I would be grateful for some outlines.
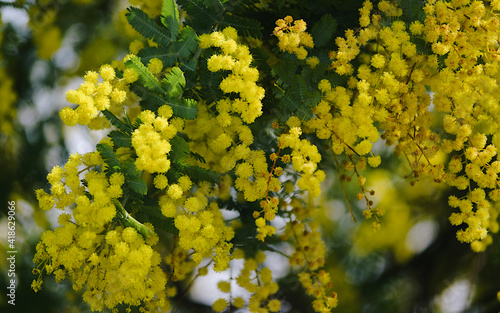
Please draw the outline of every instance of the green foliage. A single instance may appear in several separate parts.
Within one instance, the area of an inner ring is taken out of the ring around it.
[[[311,31],[311,35],[314,37],[315,48],[324,48],[324,47],[328,48],[327,45],[329,43],[337,29],[337,21],[333,18],[331,14],[325,14],[320,20],[315,23]]]
[[[219,87],[220,84],[223,78],[223,74],[219,72],[211,72],[206,69],[206,61],[204,61],[202,66],[203,70],[200,74],[200,83],[201,89],[200,93],[206,103],[210,104],[219,100],[224,97],[224,93]]]
[[[142,85],[155,92],[161,94],[165,93],[165,91],[158,80],[147,68],[142,62],[140,58],[132,55],[129,60],[127,60],[125,64],[126,68],[133,68],[137,72],[139,76],[139,80]]]
[[[304,120],[309,120],[312,116],[311,109],[321,101],[321,93],[317,90],[312,90],[307,84],[303,77],[297,74],[294,78],[289,81],[290,85],[286,90],[278,87],[275,88],[275,94],[282,106],[287,109],[290,113]]]
[[[183,72],[177,67],[173,67],[165,77],[161,83],[164,90],[165,90],[169,97],[178,97],[182,92],[186,82]]]
[[[179,33],[180,24],[179,23],[179,14],[177,6],[174,0],[168,0],[163,2],[161,13],[161,22],[167,29],[170,33],[170,41],[173,42],[177,37]]]
[[[152,233],[151,229],[147,228],[145,225],[138,221],[128,213],[119,201],[115,199],[113,199],[113,204],[114,204],[116,208],[118,213],[118,217],[121,223],[126,227],[133,227],[140,234],[145,238],[146,238],[152,234]]]
[[[262,27],[260,22],[254,19],[248,18],[241,16],[232,15],[230,11],[231,9],[231,1],[225,3],[215,0],[181,0],[177,2],[187,14],[188,24],[192,26],[198,33],[207,33],[215,29],[222,29],[229,26],[234,27],[241,35],[254,37],[259,39],[262,38]]]
[[[172,37],[174,34],[171,29],[167,28],[161,27],[157,24],[145,13],[139,9],[134,7],[129,7],[126,16],[131,26],[143,36],[146,38],[150,39],[159,44],[166,46],[172,41]],[[174,18],[170,18],[171,21],[174,22]]]
[[[179,61],[184,64],[188,63],[189,58],[194,54],[198,47],[198,38],[194,29],[189,26],[185,26],[182,30],[177,41],[173,43],[172,48],[177,54]],[[192,63],[190,66],[192,67]]]
[[[172,149],[169,155],[170,159],[174,162],[177,163],[184,163],[185,161],[188,157],[190,153],[189,145],[187,141],[181,137],[177,135],[172,138],[170,142],[172,146]]]
[[[418,21],[423,22],[426,16],[424,10],[423,12],[423,7],[426,1],[422,0],[402,0],[399,4],[400,8],[403,10],[403,14],[402,18],[408,25],[414,21]]]
[[[111,112],[108,110],[103,110],[102,113],[107,120],[120,131],[126,133],[130,133],[132,130],[132,126],[129,121],[127,122],[122,121]]]
[[[142,177],[142,172],[138,170],[135,164],[132,160],[126,160],[122,165],[122,173],[124,174],[127,185],[130,190],[140,195],[146,195],[148,191],[148,187],[145,181]]]
[[[175,163],[173,166],[177,171],[190,177],[191,180],[197,183],[207,181],[205,182],[216,183],[220,182],[220,178],[217,173],[207,169],[197,166],[190,165],[185,163]]]
[[[140,211],[136,214],[136,218],[144,222],[149,222],[155,226],[155,230],[160,229],[165,231],[173,235],[178,235],[179,231],[174,224],[174,219],[165,217],[161,212],[160,208],[157,206],[144,205]]]
[[[106,173],[109,175],[114,172],[120,170],[121,164],[114,151],[113,152],[113,148],[108,145],[103,143],[99,143],[98,145],[97,143],[97,150],[100,154],[106,164],[107,164],[108,168],[106,169]]]
[[[114,146],[118,148],[119,147],[130,148],[131,146],[131,134],[116,130],[112,130],[108,135],[111,139],[113,142]]]
[[[147,47],[140,50],[137,55],[141,60],[144,64],[148,64],[151,59],[156,58],[160,59],[165,67],[170,67],[176,64],[178,58],[178,54],[174,50],[166,48],[161,46],[155,47]]]

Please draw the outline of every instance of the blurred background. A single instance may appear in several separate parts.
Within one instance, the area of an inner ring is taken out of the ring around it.
[[[82,83],[85,71],[98,69],[102,63],[108,63],[125,55],[134,36],[126,26],[122,9],[130,5],[127,1],[109,0],[29,0],[23,1],[0,1],[0,276],[1,283],[0,312],[90,312],[68,282],[57,284],[48,276],[41,291],[35,294],[30,286],[35,276],[32,272],[35,247],[43,230],[57,227],[55,212],[42,212],[37,205],[34,190],[47,187],[46,176],[53,166],[64,164],[69,154],[75,152],[84,153],[95,149],[95,143],[105,134],[77,126],[70,128],[62,125],[57,112],[67,104],[64,93]],[[332,167],[323,186],[324,194],[315,201],[326,210],[321,218],[328,255],[326,270],[330,272],[340,302],[336,312],[413,312],[417,313],[500,312],[500,303],[496,293],[500,291],[500,235],[493,234],[494,243],[482,254],[473,253],[467,244],[460,244],[455,237],[456,229],[449,224],[448,217],[451,211],[447,204],[447,196],[455,191],[433,182],[419,181],[413,187],[404,177],[411,171],[381,143],[377,148],[383,157],[382,167],[365,173],[375,192],[375,205],[386,210],[380,231],[374,232],[369,221],[365,221],[361,213],[365,206],[355,200],[355,184],[346,184],[357,222],[352,220],[336,171]],[[362,1],[281,1],[261,3],[271,6],[269,13],[261,16],[264,34],[271,34],[275,19],[288,14],[305,19],[329,11],[339,22],[337,37],[343,34],[343,29],[355,26]],[[268,252],[267,264],[272,270],[281,287],[279,294],[283,312],[312,312],[310,301],[284,257]],[[220,296],[215,290],[217,281],[229,277],[230,273],[210,273],[195,283],[177,308],[178,312],[211,312],[211,303]],[[16,233],[16,306],[8,305],[8,288],[8,201],[15,201]],[[158,0],[131,1],[152,16],[158,13],[162,2]],[[251,1],[229,1],[234,7]],[[235,262],[232,269],[236,271],[241,264]],[[284,13],[271,15],[279,9]]]

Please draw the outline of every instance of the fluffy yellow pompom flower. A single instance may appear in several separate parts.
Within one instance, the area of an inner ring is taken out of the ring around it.
[[[139,77],[138,73],[133,69],[132,68],[128,68],[124,70],[123,75],[123,79],[128,83],[132,83],[136,81]]]
[[[68,107],[64,107],[59,113],[59,115],[64,124],[68,126],[73,126],[77,124],[78,120],[78,114],[72,109]]]
[[[214,302],[212,306],[212,309],[216,312],[220,312],[224,311],[224,310],[228,305],[228,304],[227,300],[223,299],[224,298],[220,298]]]
[[[177,184],[172,184],[171,186],[170,184],[168,191],[168,195],[173,199],[177,199],[181,197],[183,192],[182,187]]]
[[[115,77],[115,72],[113,68],[109,65],[106,64],[100,67],[99,72],[104,81],[110,81],[114,79]]]
[[[269,301],[268,306],[269,311],[274,312],[278,312],[280,310],[281,306],[281,302],[277,299],[273,299]]]
[[[229,293],[231,290],[231,286],[230,282],[226,281],[219,281],[217,285],[220,291],[227,293]]]
[[[306,63],[308,64],[311,69],[314,69],[320,62],[319,58],[315,56],[311,56],[313,57],[310,57],[306,59]]]
[[[163,68],[163,64],[161,60],[157,58],[152,58],[154,59],[151,59],[148,65],[148,69],[151,73],[156,74],[160,73],[161,72]]]
[[[162,174],[158,174],[154,179],[154,184],[156,188],[161,190],[162,189],[166,188],[166,187],[168,184],[168,180],[166,176]]]

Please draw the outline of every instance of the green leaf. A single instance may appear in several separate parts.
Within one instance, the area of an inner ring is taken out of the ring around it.
[[[176,135],[170,141],[171,146],[172,146],[171,150],[169,154],[169,159],[170,159],[174,162],[179,163],[183,163],[184,159],[185,161],[189,155],[190,151],[189,145],[187,141],[181,137]]]
[[[139,85],[133,85],[131,90],[143,99],[140,103],[142,108],[157,112],[158,108],[163,105],[169,105],[172,109],[175,116],[180,117],[186,119],[195,119],[197,115],[197,101],[193,99],[181,98],[183,99],[174,98],[170,98],[166,96],[158,94]]]
[[[108,138],[109,136],[113,142],[115,147],[121,147],[130,148],[131,146],[131,136],[129,133],[125,133],[121,131],[115,130],[113,130],[108,134]]]
[[[135,178],[130,180],[129,181],[128,179],[127,184],[130,189],[131,190],[141,195],[146,195],[148,190],[147,184],[145,183],[144,179],[140,178]]]
[[[134,7],[128,7],[126,17],[131,26],[143,36],[163,46],[168,46],[171,42],[171,35],[167,29],[161,27],[145,13],[139,9]]]
[[[166,104],[167,100],[162,96],[157,93],[150,90],[138,84],[132,84],[131,90],[137,95],[142,98],[139,105],[145,109],[150,110],[157,113],[158,108]]]
[[[167,218],[161,213],[161,209],[157,206],[143,206],[140,212],[137,213],[136,216],[141,218],[141,220],[148,221],[157,229],[161,229],[169,233],[174,235],[178,235],[178,230],[175,226],[173,218]]]
[[[141,223],[129,214],[122,205],[117,199],[113,199],[113,203],[115,206],[117,210],[117,214],[120,219],[120,220],[125,227],[133,227],[140,234],[145,238],[150,237],[148,236],[152,235],[152,230],[147,227]]]
[[[181,99],[177,99],[173,98],[173,99],[168,100],[166,104],[167,104],[172,107],[172,108],[174,115],[185,119],[189,119],[191,120],[196,118],[197,114],[197,101],[193,99],[187,99],[185,98]]]
[[[315,89],[314,90],[310,90],[306,82],[302,76],[296,75],[294,81],[293,79],[292,84],[288,89],[284,90],[281,88],[275,88],[275,93],[281,103],[284,107],[292,112],[292,114],[296,115],[304,120],[309,120],[312,116],[311,109],[318,104],[321,99],[321,95],[319,91]]]
[[[202,163],[206,163],[206,161],[204,157],[199,154],[195,152],[192,152],[191,150],[190,155],[196,159],[194,160],[196,160]]]
[[[197,69],[198,59],[201,54],[202,50],[202,49],[198,47],[195,52],[193,56],[187,61],[181,62],[181,69],[185,72],[195,72]]]
[[[295,60],[284,58],[279,62],[272,67],[272,74],[277,77],[277,85],[284,85],[289,86],[293,84],[298,68],[298,64]]]
[[[217,101],[221,99],[225,96],[223,91],[219,87],[220,84],[223,78],[223,74],[220,72],[210,72],[206,67],[206,60],[203,60],[204,64],[203,69],[200,74],[200,81],[202,98],[204,99],[207,105]]]
[[[164,0],[162,5],[161,14],[161,21],[164,26],[169,30],[170,34],[170,39],[173,43],[175,41],[179,33],[180,26],[179,21],[179,14],[177,6],[174,0]]]
[[[125,176],[125,180],[130,190],[135,192],[141,195],[146,195],[148,190],[147,184],[142,177],[142,172],[138,170],[135,164],[132,160],[126,160],[122,165],[122,172]]]
[[[221,4],[214,1],[213,6],[210,8],[202,3],[202,1],[196,0],[177,0],[177,2],[181,7],[187,14],[187,18],[191,26],[196,29],[198,33],[207,33],[212,31],[217,21],[221,19],[221,16],[215,12],[222,12],[223,8]]]
[[[126,62],[125,65],[126,68],[132,68],[136,70],[139,76],[139,81],[146,87],[150,89],[159,93],[163,93],[165,92],[161,86],[158,80],[147,68],[142,62],[140,58],[132,55]]]
[[[173,163],[173,167],[182,173],[189,176],[192,181],[197,182],[208,181],[206,182],[216,183],[220,182],[220,178],[217,173],[201,167],[185,164]]]
[[[409,25],[414,21],[419,20],[417,21],[424,22],[426,16],[424,11],[423,10],[423,9],[425,2],[424,0],[401,0],[399,4],[399,5],[403,12],[403,16],[402,17],[405,22]]]
[[[116,169],[121,167],[121,163],[113,150],[113,148],[107,144],[103,143],[100,143],[96,145],[97,149],[97,150],[103,159],[104,161],[108,166],[108,170],[107,171],[109,175],[111,173],[115,171],[110,171],[110,169]]]
[[[170,97],[175,97],[179,96],[182,92],[186,82],[184,75],[181,69],[177,67],[173,67],[165,77],[161,84],[163,88]]]
[[[238,32],[239,35],[245,36],[249,36],[253,37],[257,39],[263,38],[262,33],[263,28],[258,20],[232,15],[225,14],[223,20],[219,22],[219,27],[222,29],[230,26],[235,28]]]
[[[197,36],[195,31],[191,27],[186,25],[181,32],[179,37],[177,41],[173,45],[173,49],[178,55],[181,60],[186,60],[191,57],[198,47],[198,42],[199,40]]]
[[[336,31],[337,27],[337,21],[330,14],[326,14],[317,22],[316,22],[312,29],[311,34],[313,38],[314,42],[315,48],[320,48],[326,46],[329,42]]]
[[[137,54],[138,57],[140,57],[143,64],[148,64],[151,59],[156,58],[160,59],[162,62],[164,67],[170,67],[174,65],[177,61],[178,54],[173,51],[169,48],[167,48],[156,46],[158,47],[147,47],[140,50]]]
[[[113,113],[106,109],[107,110],[102,111],[102,113],[107,120],[114,126],[121,131],[126,133],[130,133],[133,129],[129,125],[121,120],[113,114]]]

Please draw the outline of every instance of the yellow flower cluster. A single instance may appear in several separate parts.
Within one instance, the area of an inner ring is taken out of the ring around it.
[[[265,261],[266,257],[265,253],[261,251],[258,251],[254,258],[246,258],[242,269],[236,279],[238,285],[248,291],[251,295],[247,305],[250,312],[266,313],[271,312],[278,312],[281,307],[281,302],[277,299],[272,299],[273,295],[278,291],[279,287],[277,283],[272,280],[272,272],[269,268],[260,266]],[[240,298],[233,299],[233,305],[236,307],[244,307],[244,300]],[[235,250],[233,254],[234,258],[237,259],[244,258],[244,252],[241,250]]]
[[[389,145],[395,145],[395,152],[405,156],[409,162],[415,179],[427,176],[468,192],[463,198],[450,198],[450,206],[460,209],[460,213],[455,213],[449,218],[453,225],[467,224],[467,228],[457,231],[457,238],[461,241],[470,243],[474,251],[482,251],[491,241],[488,231],[498,232],[499,226],[497,220],[499,211],[495,202],[500,199],[497,161],[496,156],[499,145],[496,119],[499,70],[500,52],[497,47],[500,22],[495,15],[489,15],[482,1],[441,1],[433,0],[426,3],[424,7],[426,17],[423,22],[415,21],[408,25],[398,20],[386,26],[382,26],[380,14],[371,14],[373,5],[367,0],[360,11],[360,29],[356,32],[348,29],[345,38],[337,38],[338,50],[330,53],[333,68],[339,75],[350,75],[347,87],[331,87],[329,81],[322,81],[318,87],[323,93],[323,99],[313,111],[315,115],[307,125],[316,132],[318,139],[332,139],[332,148],[336,154],[345,152],[350,156],[348,161],[342,164],[347,171],[352,170],[356,172],[365,166],[363,156],[370,152],[372,145],[379,137],[375,124],[383,130],[382,138]],[[400,16],[402,11],[389,1],[380,1],[377,8],[386,16]],[[440,136],[431,130],[435,121],[431,115],[433,110],[444,113],[441,123],[446,135]],[[431,46],[432,53],[420,54],[413,38],[422,40]],[[446,172],[445,165],[437,161],[440,152],[449,154],[459,152],[449,160]],[[372,166],[377,166],[381,160],[373,156],[366,161]],[[355,69],[350,62],[358,57],[362,64]],[[360,55],[362,49],[370,50],[371,58]],[[359,158],[356,165],[353,161],[354,155]],[[358,181],[362,187],[364,180],[359,177]],[[428,88],[434,93],[431,98]]]
[[[237,43],[238,37],[236,30],[231,27],[227,27],[221,32],[214,32],[210,34],[205,34],[200,36],[200,47],[204,49],[212,47],[220,49],[221,54],[215,53],[207,60],[208,71],[217,72],[222,70],[232,72],[228,76],[223,79],[219,86],[222,91],[226,93],[234,93],[239,94],[239,98],[232,100],[227,99],[222,101],[225,103],[218,104],[217,108],[222,124],[226,124],[230,123],[230,114],[234,112],[240,114],[242,120],[246,123],[253,123],[255,119],[262,114],[262,105],[261,101],[264,97],[264,89],[255,84],[259,77],[258,69],[250,67],[253,58],[249,50],[248,46]]]
[[[189,253],[180,247],[174,241],[174,246],[172,250],[165,256],[164,260],[166,265],[169,266],[168,276],[168,280],[172,282],[180,281],[186,279],[193,271],[197,264],[189,257]],[[175,286],[170,286],[172,287],[167,288],[168,296],[172,297],[176,295],[177,290]],[[206,275],[208,271],[206,267],[202,267],[199,271],[199,276]]]
[[[70,215],[60,217],[61,226],[54,231],[46,231],[42,236],[41,242],[37,246],[37,252],[34,258],[34,262],[39,263],[48,274],[54,274],[58,282],[65,278],[72,281],[74,290],[80,290],[85,287],[83,298],[90,306],[94,312],[106,308],[112,309],[119,304],[134,305],[144,304],[145,307],[158,307],[165,310],[169,309],[170,304],[164,293],[166,281],[165,275],[159,266],[160,257],[134,228],[129,227],[125,228],[119,226],[103,235],[69,221]],[[42,285],[35,281],[34,285]]]
[[[291,158],[292,164],[295,171],[302,174],[300,178],[297,182],[299,188],[304,191],[309,191],[313,197],[317,197],[321,193],[320,184],[325,178],[325,172],[317,169],[317,164],[321,161],[321,157],[316,146],[306,139],[300,139],[302,132],[301,128],[298,126],[293,126],[289,119],[289,123],[294,127],[291,127],[288,134],[282,134],[278,139],[278,146],[281,150],[288,147],[292,149]]]
[[[278,45],[281,51],[285,51],[296,55],[299,60],[305,60],[308,54],[306,48],[313,48],[314,44],[312,36],[306,32],[307,27],[305,22],[302,20],[295,20],[295,22],[291,16],[287,16],[283,19],[276,20],[276,26],[273,33],[278,39],[279,41]],[[315,60],[312,59],[310,66],[314,67]]]
[[[338,301],[336,293],[331,290],[333,286],[329,274],[322,269],[325,263],[326,249],[324,242],[322,241],[318,223],[313,219],[316,217],[318,208],[312,205],[305,205],[302,201],[297,198],[293,198],[290,203],[291,211],[290,219],[286,227],[282,240],[290,240],[295,245],[295,251],[290,255],[289,260],[291,266],[297,266],[303,268],[299,275],[299,279],[307,294],[314,296],[313,307],[316,312],[329,312],[337,306]]]
[[[173,115],[172,108],[166,104],[158,109],[158,117],[154,112],[147,110],[142,111],[138,116],[142,123],[132,134],[132,144],[137,154],[136,165],[139,170],[145,170],[151,173],[164,173],[169,170],[171,163],[167,156],[171,149],[171,144],[168,142],[177,134],[177,128],[167,120]]]
[[[143,305],[147,307],[159,307],[167,310],[170,305],[163,291],[166,283],[165,275],[159,266],[161,258],[151,247],[159,238],[154,234],[145,240],[134,228],[117,226],[113,220],[117,213],[113,201],[121,197],[123,192],[121,187],[124,183],[124,176],[120,173],[113,173],[109,177],[96,169],[105,165],[98,151],[83,155],[73,154],[63,168],[57,166],[52,169],[47,178],[51,186],[51,195],[42,190],[36,190],[41,209],[50,210],[53,206],[62,209],[73,206],[72,214],[64,213],[58,218],[61,226],[52,231],[46,230],[38,244],[34,260],[38,265],[39,278],[34,281],[32,286],[37,292],[42,286],[41,273],[54,274],[58,282],[64,279],[70,280],[75,290],[85,289],[83,297],[93,310],[111,309],[122,303],[130,305]],[[80,176],[82,171],[86,171],[82,183]]]
[[[85,76],[85,81],[76,90],[69,90],[66,94],[66,100],[79,106],[75,109],[68,107],[63,108],[60,112],[60,117],[65,124],[69,126],[73,126],[77,124],[86,125],[94,129],[100,129],[109,127],[109,124],[103,116],[99,116],[100,111],[107,110],[120,115],[125,101],[129,92],[127,84],[131,82],[124,79],[117,79],[115,75],[115,69],[109,65],[102,65],[99,72],[89,71]],[[98,81],[101,77],[102,81]]]
[[[179,245],[183,250],[188,251],[193,250],[192,259],[196,264],[200,264],[204,257],[212,257],[214,261],[214,271],[222,271],[228,269],[230,258],[230,249],[233,247],[230,241],[234,236],[234,230],[225,224],[221,211],[215,202],[211,202],[207,207],[207,200],[206,195],[199,194],[192,197],[187,198],[185,202],[185,209],[194,213],[179,214],[175,218],[175,225],[179,232]]]

